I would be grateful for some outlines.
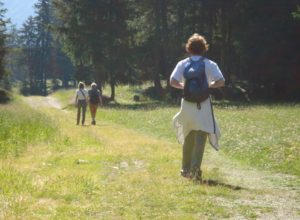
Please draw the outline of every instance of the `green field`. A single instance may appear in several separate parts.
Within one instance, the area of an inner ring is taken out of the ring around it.
[[[152,100],[142,95],[139,87],[122,86],[117,89],[117,102],[100,109],[97,114],[97,126],[90,126],[90,117],[87,113],[87,126],[75,126],[75,109],[72,105],[74,90],[56,92],[51,97],[60,101],[61,109],[43,97],[22,98],[7,105],[0,105],[0,153],[0,219],[222,219],[226,218],[237,219],[300,219],[300,214],[300,125],[297,120],[300,116],[300,105],[285,104],[269,105],[263,104],[247,105],[224,102],[215,104],[215,112],[222,131],[221,152],[216,152],[207,144],[203,165],[204,178],[209,184],[200,185],[179,176],[181,161],[181,147],[176,140],[171,121],[174,114],[179,110],[179,106]],[[134,94],[141,95],[141,101],[137,102],[131,101]]]

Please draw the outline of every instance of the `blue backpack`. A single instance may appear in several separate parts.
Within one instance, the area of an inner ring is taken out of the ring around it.
[[[100,91],[97,89],[91,89],[90,91],[89,89],[89,93],[88,91],[89,95],[90,103],[95,104],[99,104],[100,100],[99,102],[99,99],[101,95]]]
[[[185,81],[183,93],[183,97],[186,101],[198,103],[200,107],[200,103],[209,98],[210,92],[205,72],[205,68],[204,57],[201,57],[198,61],[193,61],[190,57],[186,66],[185,67],[183,75],[185,79]]]

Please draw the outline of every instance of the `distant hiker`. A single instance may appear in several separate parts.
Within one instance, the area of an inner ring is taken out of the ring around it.
[[[81,113],[81,109],[82,111],[82,119],[81,124],[84,125],[85,121],[86,108],[88,99],[88,92],[85,88],[84,90],[84,83],[79,81],[78,88],[76,91],[75,106],[77,106],[77,125],[79,125]]]
[[[209,138],[210,144],[217,150],[219,149],[218,140],[220,136],[220,131],[214,117],[209,90],[213,88],[223,87],[225,83],[225,80],[217,64],[203,56],[208,49],[208,45],[204,37],[198,34],[193,34],[188,40],[186,44],[186,50],[189,54],[191,56],[178,62],[170,77],[170,84],[172,87],[184,90],[184,97],[181,102],[181,110],[173,117],[173,124],[176,131],[177,138],[180,143],[183,144],[183,154],[181,176],[193,179],[202,182],[202,175],[201,166],[207,135]],[[208,88],[197,88],[201,86]],[[194,86],[198,83],[198,87]]]
[[[97,89],[97,85],[96,83],[92,83],[91,85],[91,89],[88,91],[89,97],[89,104],[92,120],[92,125],[96,125],[96,121],[95,119],[98,105],[101,105],[102,107],[102,95],[100,91],[100,90]]]

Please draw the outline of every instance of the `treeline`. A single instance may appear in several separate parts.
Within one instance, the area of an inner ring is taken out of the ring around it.
[[[34,94],[47,95],[49,89],[55,89],[61,86],[68,87],[70,82],[73,78],[73,73],[75,69],[70,59],[62,50],[62,46],[59,41],[55,36],[53,28],[56,24],[57,20],[55,16],[51,1],[39,0],[34,6],[36,15],[28,18],[19,30],[13,26],[9,29],[9,33],[7,41],[7,46],[9,50],[7,57],[7,63],[9,71],[13,80],[17,80],[21,82],[21,92],[24,94]],[[49,84],[52,86],[49,88]]]
[[[54,80],[60,79],[66,87],[72,79],[89,82],[96,81],[100,86],[109,85],[111,89],[111,99],[115,98],[115,87],[120,83],[140,84],[147,80],[153,82],[153,91],[157,97],[162,97],[173,92],[171,88],[162,85],[162,80],[168,80],[170,74],[176,63],[185,56],[184,44],[189,36],[196,32],[204,35],[210,44],[210,48],[206,56],[218,63],[226,79],[228,86],[224,91],[227,98],[237,99],[300,100],[300,94],[300,5],[299,0],[232,0],[228,1],[220,0],[78,0],[71,1],[58,0],[40,0],[36,5],[37,16],[28,19],[21,29],[12,34],[17,40],[15,47],[19,54],[17,59],[13,59],[13,68],[22,68],[19,72],[24,74],[24,88],[29,88],[30,92],[38,91],[46,94],[46,84],[49,79]]]
[[[7,32],[6,26],[9,20],[5,19],[5,15],[6,9],[3,8],[3,4],[4,3],[0,2],[0,82],[7,76],[7,72],[5,69],[5,62],[4,64],[5,57],[6,53],[7,55],[7,50],[5,44],[7,37],[6,30]]]

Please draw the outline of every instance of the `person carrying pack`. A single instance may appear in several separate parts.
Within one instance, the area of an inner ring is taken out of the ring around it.
[[[208,49],[208,45],[204,37],[198,34],[193,34],[188,40],[186,44],[186,50],[191,56],[178,62],[170,77],[170,85],[175,88],[182,89],[183,91],[183,98],[181,102],[181,110],[173,118],[173,124],[179,143],[183,144],[182,157],[182,163],[181,176],[193,179],[202,182],[202,175],[201,166],[206,140],[208,136],[211,145],[217,150],[219,149],[218,140],[220,136],[220,131],[214,116],[210,96],[210,90],[224,86],[225,80],[217,64],[203,56]]]
[[[96,116],[96,112],[97,112],[98,105],[102,105],[102,96],[101,92],[97,89],[97,85],[96,83],[92,83],[91,85],[91,89],[88,91],[89,97],[89,106],[91,114],[92,120],[91,124],[94,125],[96,125],[96,119],[95,121]]]

